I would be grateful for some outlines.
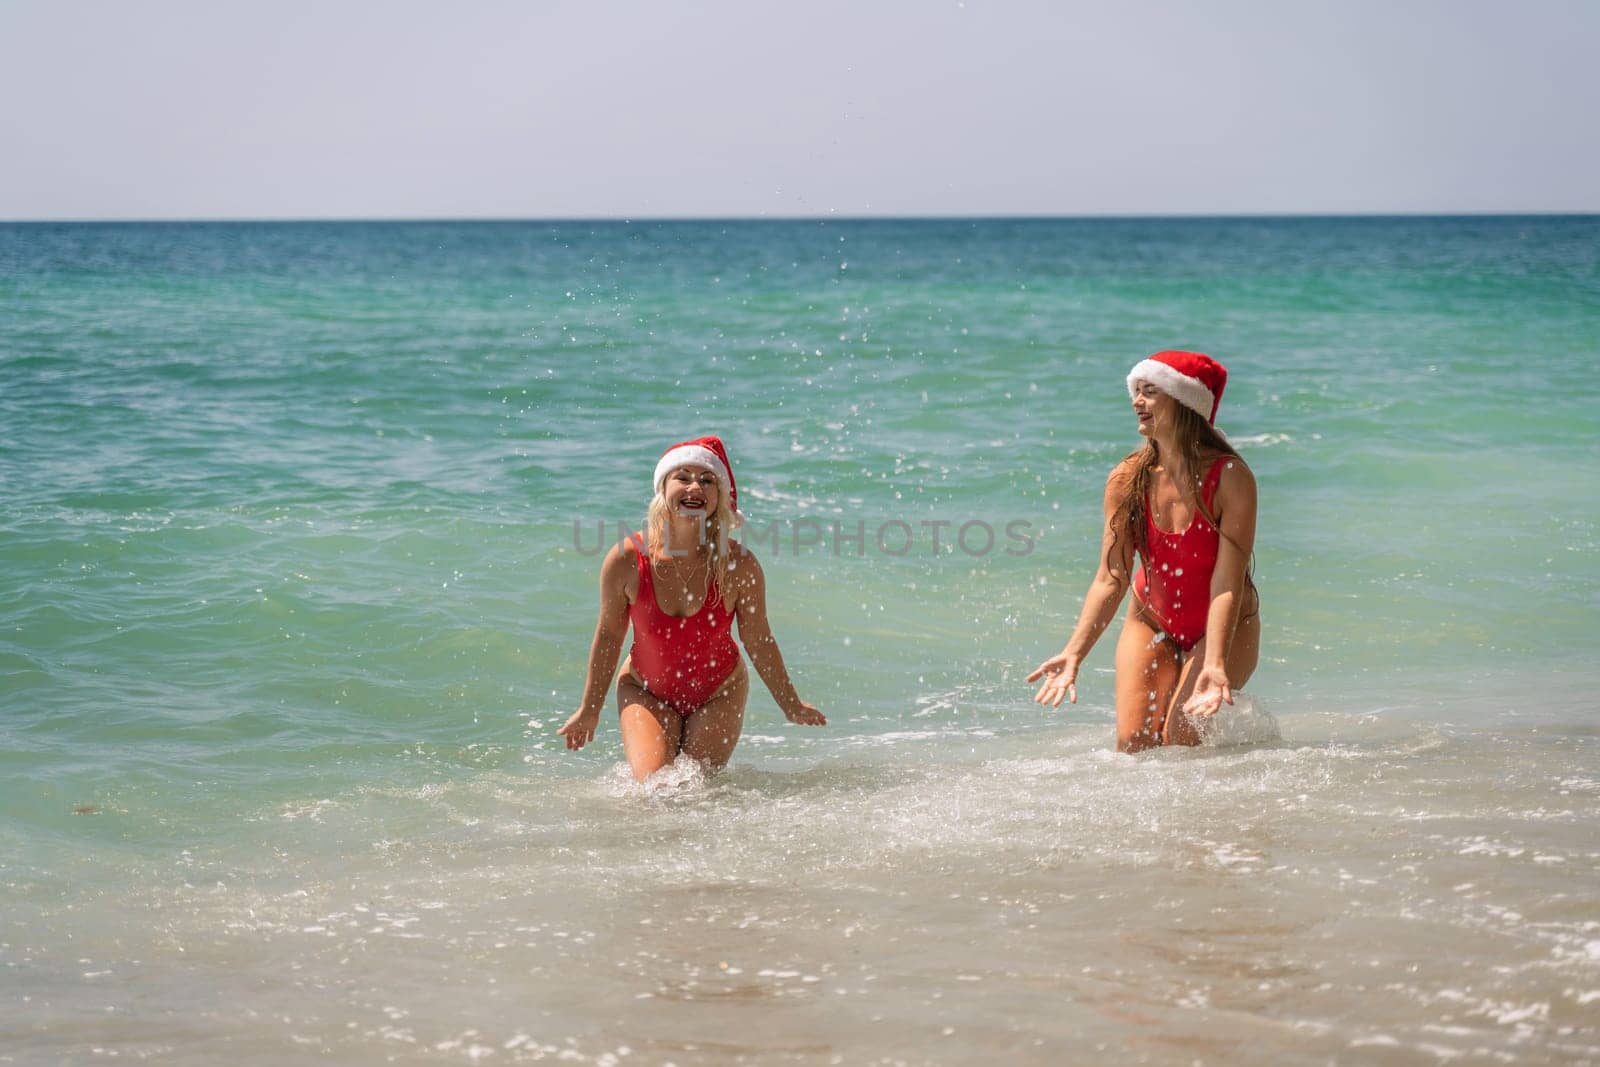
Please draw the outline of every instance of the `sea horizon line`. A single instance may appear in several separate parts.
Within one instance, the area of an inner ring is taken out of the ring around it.
[[[508,215],[425,215],[139,216],[0,218],[0,225],[150,225],[399,224],[507,224],[511,225],[594,224],[628,225],[655,224],[801,223],[1020,222],[1265,221],[1515,219],[1600,219],[1600,211],[1526,210],[1477,211],[1383,211],[1230,212],[1208,213],[1176,212],[1047,214],[1043,213],[864,214],[817,214],[801,215],[763,214],[693,215],[689,214],[512,216]]]

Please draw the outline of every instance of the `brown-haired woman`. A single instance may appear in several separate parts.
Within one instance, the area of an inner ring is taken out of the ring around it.
[[[1248,568],[1255,535],[1257,503],[1254,475],[1213,424],[1228,374],[1221,364],[1201,353],[1165,351],[1137,363],[1126,380],[1145,446],[1119,462],[1107,479],[1104,501],[1105,526],[1098,568],[1067,646],[1028,675],[1029,683],[1044,678],[1034,702],[1058,707],[1064,695],[1076,703],[1076,679],[1081,663],[1116,612],[1129,585],[1136,552],[1143,566],[1132,578],[1133,594],[1116,650],[1116,725],[1118,750],[1132,752],[1163,744],[1198,745],[1200,724],[1233,699],[1232,689],[1245,685],[1257,665],[1260,643],[1259,602]]]

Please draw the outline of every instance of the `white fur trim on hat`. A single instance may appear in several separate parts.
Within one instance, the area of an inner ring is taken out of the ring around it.
[[[1130,398],[1137,394],[1137,382],[1141,380],[1149,382],[1210,422],[1215,406],[1215,398],[1209,388],[1197,378],[1187,376],[1168,364],[1151,358],[1146,358],[1134,366],[1127,378],[1127,385]]]
[[[671,449],[663,455],[656,466],[653,485],[656,492],[660,492],[667,476],[680,467],[687,465],[696,465],[708,468],[716,475],[724,491],[728,490],[730,479],[728,470],[716,453],[704,445],[680,445]]]

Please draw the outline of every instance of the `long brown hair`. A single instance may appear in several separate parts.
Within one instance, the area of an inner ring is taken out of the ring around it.
[[[1133,466],[1125,481],[1125,490],[1110,519],[1114,536],[1105,562],[1110,568],[1113,553],[1126,537],[1139,554],[1148,559],[1147,526],[1147,508],[1153,468],[1161,462],[1157,442],[1151,437],[1142,448],[1130,453],[1122,462]],[[1180,466],[1192,481],[1195,507],[1221,536],[1233,541],[1219,526],[1215,516],[1205,503],[1202,485],[1206,472],[1202,465],[1202,454],[1209,453],[1238,457],[1238,453],[1206,418],[1181,403],[1173,404],[1178,454],[1168,466]],[[1246,565],[1245,584],[1253,587],[1253,551]]]

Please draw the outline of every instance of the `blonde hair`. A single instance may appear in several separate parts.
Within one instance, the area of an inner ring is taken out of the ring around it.
[[[736,517],[729,504],[728,493],[719,480],[718,507],[707,517],[701,533],[709,549],[710,581],[721,599],[723,592],[723,580],[729,568],[731,557],[729,533],[737,526]],[[646,533],[649,556],[652,567],[668,554],[667,535],[669,524],[668,504],[663,494],[659,490],[653,495],[647,510]]]

